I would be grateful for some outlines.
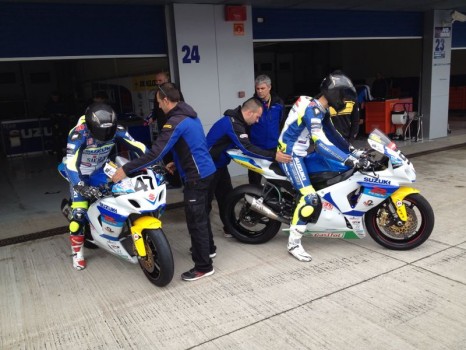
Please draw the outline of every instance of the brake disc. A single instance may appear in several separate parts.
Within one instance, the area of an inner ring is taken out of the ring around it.
[[[397,238],[406,238],[410,236],[415,233],[418,225],[418,219],[414,210],[414,209],[406,206],[407,220],[402,226],[397,226],[393,221],[390,214],[384,209],[378,219],[379,225],[383,227],[384,230],[387,234]]]

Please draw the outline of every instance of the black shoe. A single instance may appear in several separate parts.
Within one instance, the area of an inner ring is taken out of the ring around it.
[[[194,269],[188,270],[190,271],[184,272],[181,276],[182,280],[187,281],[194,281],[211,275],[214,274],[214,270],[212,267],[212,270],[207,272],[202,272],[198,271],[193,268]]]
[[[215,251],[211,253],[210,252],[209,256],[211,259],[216,257],[216,253]],[[189,248],[189,253],[192,254],[192,247]]]

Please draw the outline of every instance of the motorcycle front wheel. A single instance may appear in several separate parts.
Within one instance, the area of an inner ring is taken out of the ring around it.
[[[431,206],[427,200],[420,194],[412,194],[404,197],[403,202],[406,207],[408,219],[402,226],[397,226],[392,219],[387,202],[382,205],[367,212],[365,216],[365,222],[366,228],[371,237],[379,244],[389,249],[396,250],[409,250],[419,246],[425,242],[429,237],[433,230],[434,224],[434,214]]]
[[[228,196],[226,202],[224,215],[228,232],[232,234],[235,238],[244,243],[253,244],[259,244],[267,242],[277,234],[281,226],[281,222],[269,218],[251,209],[250,205],[245,198],[246,194],[258,199],[262,196],[262,189],[253,185],[243,185],[234,189]]]
[[[168,241],[164,233],[161,229],[147,229],[142,231],[147,255],[139,259],[140,266],[149,281],[157,286],[162,287],[170,283],[174,274],[174,265],[172,252]]]

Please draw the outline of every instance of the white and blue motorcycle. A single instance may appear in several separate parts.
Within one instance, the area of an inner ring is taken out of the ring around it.
[[[312,152],[304,159],[312,183],[319,197],[320,202],[307,224],[305,234],[315,237],[357,239],[365,237],[367,232],[379,244],[392,250],[408,250],[419,246],[427,240],[434,228],[434,214],[430,203],[411,184],[417,179],[413,165],[384,133],[376,129],[368,136],[369,150],[364,150],[361,156],[367,158],[367,165],[363,168],[355,169],[346,167],[339,163],[322,157],[316,152]],[[249,185],[242,185],[236,188],[229,194],[226,207],[223,213],[228,230],[238,241],[254,244],[263,243],[273,238],[279,230],[282,223],[289,224],[299,195],[288,180],[277,163],[250,157],[235,149],[227,151],[231,158],[240,165],[262,174],[265,179],[261,186]]]
[[[100,248],[129,262],[134,264],[138,263],[149,281],[160,287],[170,284],[174,274],[174,265],[172,252],[168,241],[162,229],[162,223],[160,218],[166,207],[166,186],[164,178],[165,171],[162,166],[148,168],[136,173],[116,184],[110,183],[100,187],[100,191],[93,202],[92,200],[87,211],[88,223],[85,228],[85,236],[86,240],[84,244],[86,248]],[[90,176],[90,186],[97,186],[107,181],[107,177],[111,177],[112,166],[109,161],[104,168],[97,171]],[[69,221],[72,217],[68,199],[63,199],[62,204],[62,212]],[[124,165],[128,160],[118,156],[113,168]],[[65,170],[65,164],[61,163],[58,168],[61,175],[68,181]]]

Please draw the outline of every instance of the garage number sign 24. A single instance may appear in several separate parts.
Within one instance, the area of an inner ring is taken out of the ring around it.
[[[184,53],[182,61],[184,64],[188,64],[193,62],[198,63],[200,62],[200,57],[198,45],[194,45],[191,47],[187,45],[184,45],[181,50]]]

